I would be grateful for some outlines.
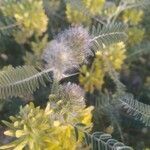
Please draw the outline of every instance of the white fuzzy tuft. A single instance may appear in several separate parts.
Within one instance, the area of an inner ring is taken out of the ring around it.
[[[74,107],[76,106],[85,107],[85,98],[84,100],[85,93],[83,89],[81,87],[74,83],[68,82],[68,83],[63,85],[62,87],[64,92],[69,98],[71,101],[71,102],[74,106]]]
[[[63,73],[69,69],[76,68],[78,68],[80,64],[84,62],[86,60],[87,56],[91,55],[92,53],[90,49],[90,37],[87,30],[82,27],[73,27],[67,30],[66,30],[58,35],[55,40],[54,40],[49,43],[48,44],[44,51],[43,56],[43,58],[47,64],[46,67],[51,68],[55,69],[54,70],[55,75],[58,77],[62,76]]]

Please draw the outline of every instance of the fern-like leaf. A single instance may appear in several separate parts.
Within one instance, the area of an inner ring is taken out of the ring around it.
[[[43,72],[38,72],[34,67],[30,66],[22,66],[24,67],[20,67],[12,68],[14,67],[9,67],[3,71],[0,72],[0,98],[4,98],[11,97],[15,96],[15,97],[30,93],[33,93],[38,87],[39,89],[39,87],[41,83],[44,87],[46,85],[45,80],[49,81],[51,80],[48,74],[51,70],[50,69],[42,71]]]
[[[135,99],[134,99],[133,95],[125,92],[126,89],[125,88],[124,84],[121,83],[118,76],[117,77],[117,72],[111,67],[109,63],[108,64],[109,70],[109,74],[111,78],[114,82],[116,84],[117,90],[116,88],[117,92],[117,93],[115,97],[114,96],[114,100],[119,100],[117,101],[121,102],[121,106],[123,106],[127,111],[127,113],[135,117],[135,119],[142,121],[146,126],[150,126],[150,106],[146,104],[144,104],[140,102]]]
[[[122,104],[121,104],[127,111],[127,113],[135,117],[136,120],[139,120],[143,122],[146,126],[150,126],[150,106],[146,104],[140,102],[135,99],[134,98],[132,94],[125,94],[125,95],[120,97],[119,100],[120,100]]]
[[[123,41],[127,39],[127,36],[125,32],[127,28],[128,27],[124,24],[120,23],[113,23],[115,24],[111,24],[101,27],[100,23],[99,25],[98,23],[97,27],[93,26],[91,31],[93,38],[91,40],[93,47],[92,47],[94,51],[101,50],[99,49],[105,48],[105,47],[117,42]]]
[[[129,62],[134,61],[138,59],[140,59],[138,58],[144,54],[145,55],[146,55],[150,53],[150,45],[149,41],[145,41],[147,42],[144,42],[139,45],[133,47],[129,49],[128,48],[128,53],[129,53],[126,60]]]
[[[131,147],[124,145],[125,144],[114,139],[111,138],[113,137],[109,134],[108,134],[101,132],[95,132],[92,134],[87,133],[89,132],[83,131],[79,131],[81,130],[77,127],[75,128],[76,136],[80,135],[78,133],[78,132],[82,132],[84,133],[84,137],[86,145],[89,146],[91,146],[89,147],[93,150],[120,150],[118,149],[123,150],[123,149],[126,150],[134,150]],[[77,139],[79,138],[77,137],[76,137]]]
[[[92,145],[92,149],[95,150],[109,150],[107,149],[114,150],[123,149],[128,150],[132,150],[132,148],[123,144],[123,143],[118,141],[114,139],[111,138],[113,137],[109,134],[106,134],[102,132],[96,132],[91,135],[87,135],[89,138],[89,140]],[[85,134],[87,134],[86,132]]]
[[[122,2],[126,5],[123,6],[126,6],[125,9],[137,8],[141,7],[139,8],[148,8],[149,4],[150,6],[150,1],[148,0],[135,0],[134,2],[130,0],[125,0]]]

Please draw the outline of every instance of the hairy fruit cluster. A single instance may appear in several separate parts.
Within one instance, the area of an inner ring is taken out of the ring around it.
[[[53,40],[49,43],[48,44],[43,53],[43,58],[46,63],[46,67],[51,68],[53,68],[54,72],[55,75],[57,79],[60,79],[65,72],[69,69],[76,68],[78,68],[80,64],[84,62],[88,56],[92,54],[91,50],[90,49],[90,36],[87,30],[84,28],[80,26],[76,26],[78,27],[72,27],[59,34],[58,35],[55,40]]]

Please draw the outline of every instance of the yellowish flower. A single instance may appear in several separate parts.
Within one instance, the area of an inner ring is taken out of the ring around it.
[[[83,0],[84,3],[86,8],[90,11],[88,12],[92,14],[92,15],[96,15],[100,13],[102,9],[105,2],[105,0]]]
[[[114,131],[114,127],[110,125],[111,126],[109,126],[105,129],[105,133],[112,134]]]
[[[85,7],[85,8],[89,13],[90,14],[89,16],[87,16],[88,14],[87,15],[83,14],[84,10],[83,11],[83,12],[79,10],[77,10],[73,8],[72,7],[69,3],[66,6],[66,14],[68,21],[75,24],[88,23],[90,22],[90,16],[91,15],[93,15],[94,16],[100,13],[104,4],[105,0],[82,0],[83,4]]]
[[[88,126],[91,126],[92,118],[92,116],[91,111],[95,108],[91,106],[91,107],[86,108],[82,110],[80,116],[81,114],[80,118],[81,116],[81,121],[80,119],[81,123],[82,123]]]
[[[89,17],[86,16],[81,12],[72,8],[70,4],[66,4],[66,15],[69,22],[75,24],[81,24],[83,22],[87,22],[85,23],[89,22]]]
[[[17,1],[15,0],[10,3],[6,4],[4,2],[4,4],[1,9],[5,16],[8,16],[14,18],[19,27],[19,30],[15,31],[14,32],[13,34],[15,38],[18,43],[23,43],[34,34],[38,35],[39,36],[43,34],[46,30],[47,28],[48,20],[47,16],[46,16],[43,8],[43,4],[41,0],[35,0]]]
[[[115,44],[111,46],[110,47],[108,51],[108,58],[114,68],[114,69],[119,70],[121,69],[122,65],[124,62],[124,61],[126,58],[125,52],[126,52],[125,46],[123,42],[122,42]]]
[[[136,25],[141,22],[142,19],[144,14],[142,10],[134,9],[131,9],[124,11],[123,16],[122,15],[124,22],[128,23],[128,22],[133,25]]]
[[[107,64],[107,62],[109,62],[115,70],[120,70],[122,65],[123,64],[126,57],[125,52],[126,52],[124,43],[123,42],[119,42],[121,43],[114,44],[109,47],[104,49],[105,50],[98,51],[96,54],[96,56],[92,64],[91,68],[89,68],[85,65],[84,64],[80,70],[79,80],[81,85],[82,85],[87,92],[91,92],[91,94],[94,90],[95,89],[101,89],[102,86],[104,82],[104,79],[103,81],[105,74],[110,70],[108,70],[109,68]]]
[[[64,111],[56,109],[51,107],[49,102],[44,110],[39,107],[35,107],[33,103],[31,103],[20,109],[20,111],[18,115],[14,117],[10,117],[11,122],[3,121],[10,129],[6,131],[5,131],[4,135],[11,136],[16,138],[13,142],[0,147],[0,149],[6,149],[11,148],[19,150],[21,150],[26,147],[27,149],[32,150],[57,150],[63,150],[61,149],[68,150],[75,150],[77,146],[81,143],[83,135],[79,133],[79,137],[80,137],[78,141],[76,141],[74,129],[74,125],[75,125],[80,122],[85,124],[86,126],[91,127],[92,125],[91,121],[92,115],[91,111],[93,110],[93,107],[90,107],[83,109],[84,108],[74,111],[75,110],[63,112]]]
[[[104,82],[103,80],[105,72],[104,74],[103,70],[103,66],[97,62],[97,58],[95,58],[95,61],[93,63],[91,68],[89,68],[85,65],[82,66],[80,70],[79,80],[81,85],[83,86],[86,92],[91,92],[91,94],[94,90],[95,89],[100,89]]]
[[[70,150],[68,149],[74,150],[76,149],[77,143],[75,137],[76,136],[73,136],[74,131],[74,127],[72,127],[72,126],[68,124],[69,125],[62,125],[56,128],[55,129],[53,136],[54,136],[55,140],[57,140],[58,144],[59,142],[58,147],[59,150],[64,149],[68,150],[66,149]],[[48,148],[51,149],[51,148],[53,144],[51,146],[50,144]]]
[[[143,84],[147,87],[150,87],[150,77],[149,75],[146,79],[145,83]]]
[[[129,46],[133,46],[140,43],[142,40],[144,36],[145,30],[141,28],[136,27],[132,27],[128,29],[128,42]]]

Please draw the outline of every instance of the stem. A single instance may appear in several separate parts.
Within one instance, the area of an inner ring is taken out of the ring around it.
[[[19,25],[18,23],[14,23],[16,24],[12,24],[7,26],[0,27],[0,30],[6,30],[12,28],[13,28]]]

